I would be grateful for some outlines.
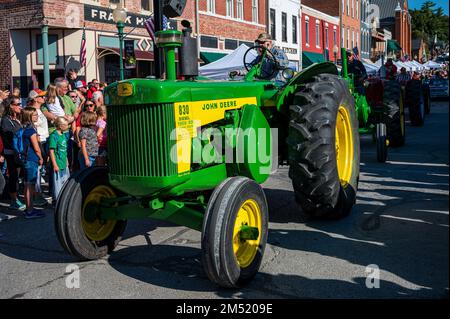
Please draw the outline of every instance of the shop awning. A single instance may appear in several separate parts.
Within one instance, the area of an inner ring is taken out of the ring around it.
[[[302,64],[303,68],[309,67],[311,65],[315,63],[318,63],[325,62],[324,55],[320,53],[318,53],[303,51],[302,54]]]
[[[388,40],[387,43],[387,51],[390,52],[401,51],[402,49],[396,40]]]
[[[143,60],[152,61],[154,60],[154,56],[153,52],[147,51],[145,51],[135,50],[135,55],[137,60]],[[119,49],[117,48],[102,47],[98,47],[99,51],[101,50],[98,57],[100,58],[106,55],[110,54],[114,54],[119,55]]]
[[[200,55],[201,60],[202,60],[207,64],[214,62],[220,59],[226,55],[228,55],[224,53],[210,52],[201,52]]]

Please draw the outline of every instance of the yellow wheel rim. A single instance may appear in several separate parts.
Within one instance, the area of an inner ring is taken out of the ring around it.
[[[237,214],[233,232],[233,249],[238,263],[241,268],[246,268],[251,264],[255,257],[260,243],[262,230],[261,210],[258,204],[255,200],[249,199],[242,204]],[[258,228],[259,232],[258,238],[255,240],[247,240],[241,239],[240,232],[242,226],[246,226]]]
[[[338,110],[336,122],[335,145],[336,143],[336,158],[339,178],[343,186],[349,183],[351,178],[353,165],[354,146],[353,139],[351,123],[349,114],[345,107],[340,106]]]
[[[112,232],[115,226],[117,221],[113,220],[101,220],[97,218],[93,221],[85,217],[86,209],[88,206],[92,207],[98,205],[103,198],[112,198],[116,197],[115,193],[111,188],[107,186],[102,185],[94,188],[88,195],[85,200],[83,204],[82,213],[82,226],[84,231],[86,235],[90,240],[97,241],[101,241],[106,239]]]

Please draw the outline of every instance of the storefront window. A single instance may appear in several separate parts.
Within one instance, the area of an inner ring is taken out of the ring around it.
[[[49,59],[49,64],[58,64],[58,48],[57,44],[58,40],[58,36],[56,35],[48,35]],[[42,37],[39,33],[36,37],[37,59],[37,64],[43,64],[43,56],[42,41]]]
[[[143,10],[149,11],[153,11],[153,1],[151,0],[141,0],[141,6]]]

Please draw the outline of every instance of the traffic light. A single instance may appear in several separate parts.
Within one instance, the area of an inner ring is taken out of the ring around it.
[[[184,10],[186,4],[186,0],[163,0],[163,12],[165,16],[169,18],[173,18],[181,16]]]

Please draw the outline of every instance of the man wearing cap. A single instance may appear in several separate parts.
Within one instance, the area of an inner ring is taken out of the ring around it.
[[[276,61],[273,60],[270,54],[266,54],[261,68],[262,78],[270,80],[276,79],[276,82],[285,82],[281,75],[281,72],[275,72],[288,67],[289,61],[284,51],[273,47],[273,43],[270,34],[265,33],[261,33],[255,41],[255,44],[265,48],[271,52],[274,57],[275,57]],[[249,64],[252,66],[256,65],[261,62],[263,54],[263,50],[262,48],[258,50],[258,56]]]
[[[353,74],[354,82],[354,87],[356,92],[361,95],[365,95],[364,82],[368,77],[367,72],[362,62],[355,58],[354,54],[351,50],[347,50],[346,55],[347,53],[348,65],[348,72],[349,74]]]
[[[87,86],[85,81],[84,80],[80,80],[75,83],[75,89],[81,93],[85,98],[87,94]]]
[[[87,86],[85,82],[86,81],[80,80],[75,83],[75,88],[74,92],[77,94],[77,98],[75,103],[79,109],[82,106],[86,100],[87,96]]]
[[[30,104],[30,106],[36,109],[38,116],[38,121],[34,123],[37,131],[41,149],[41,153],[44,160],[44,164],[39,167],[38,172],[37,180],[34,199],[33,204],[37,206],[44,206],[48,204],[47,200],[43,197],[42,193],[41,182],[41,172],[43,165],[45,165],[47,158],[45,150],[46,150],[46,146],[47,138],[49,137],[48,122],[46,117],[41,110],[41,106],[46,102],[44,98],[47,92],[39,89],[35,89],[30,91],[28,97]]]
[[[388,58],[386,64],[385,62],[386,75],[386,79],[389,80],[395,80],[397,75],[397,68],[395,64],[394,65],[393,60],[392,58]]]

